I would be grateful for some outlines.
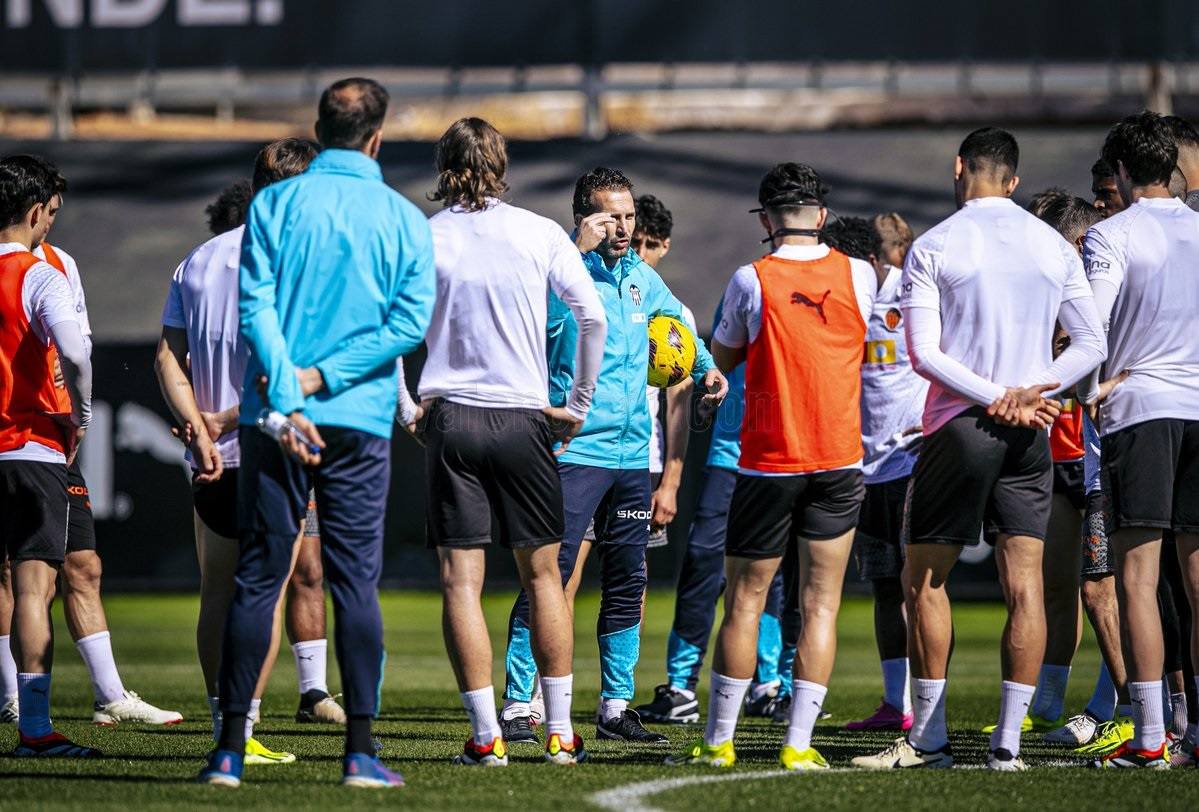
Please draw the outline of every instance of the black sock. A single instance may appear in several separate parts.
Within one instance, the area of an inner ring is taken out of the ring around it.
[[[375,752],[371,736],[371,715],[351,715],[347,717],[346,740],[346,753],[361,753],[373,756]]]
[[[218,744],[218,749],[239,753],[243,753],[245,748],[245,724],[248,713],[223,712],[222,729]]]

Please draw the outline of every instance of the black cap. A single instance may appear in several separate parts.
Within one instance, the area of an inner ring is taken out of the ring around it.
[[[788,206],[823,206],[829,189],[822,181],[816,170],[805,164],[792,162],[778,164],[764,176],[760,184],[758,196],[760,207],[750,211],[759,212],[769,208]]]

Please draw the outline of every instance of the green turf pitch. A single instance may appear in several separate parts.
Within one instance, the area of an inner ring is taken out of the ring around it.
[[[594,761],[572,769],[542,764],[539,749],[514,749],[508,769],[469,769],[449,764],[469,732],[443,649],[437,596],[426,593],[388,593],[382,597],[388,652],[381,718],[376,729],[385,744],[385,759],[407,777],[406,789],[383,793],[339,788],[341,739],[335,730],[294,724],[295,678],[290,650],[283,648],[268,691],[258,735],[269,747],[294,751],[300,760],[292,765],[249,768],[241,790],[220,790],[190,783],[210,745],[208,713],[194,650],[194,596],[113,596],[106,601],[117,658],[126,686],[156,704],[183,712],[185,724],[169,729],[95,728],[90,723],[91,691],[85,671],[58,618],[59,632],[52,700],[58,727],[80,742],[102,748],[110,757],[92,762],[0,758],[0,807],[16,809],[121,807],[133,811],[218,804],[268,809],[396,804],[416,809],[597,809],[595,793],[641,782],[714,776],[719,782],[684,785],[646,796],[609,795],[610,808],[705,809],[921,810],[1106,809],[1193,809],[1199,807],[1199,770],[1154,774],[1081,770],[1066,751],[1043,746],[1027,736],[1024,756],[1034,768],[1025,774],[991,774],[979,769],[878,774],[838,771],[831,774],[771,776],[728,782],[726,775],[774,770],[783,728],[760,722],[743,722],[737,741],[740,761],[732,772],[702,771],[664,767],[661,759],[699,734],[700,728],[663,728],[671,737],[670,748],[638,749],[596,742],[591,722],[598,691],[594,594],[579,599],[574,716]],[[977,768],[985,755],[986,737],[975,731],[997,714],[998,640],[1004,620],[1000,606],[959,605],[948,709],[958,763]],[[839,655],[826,706],[834,717],[818,727],[815,744],[837,768],[847,768],[850,756],[882,748],[888,736],[839,733],[839,726],[874,709],[882,692],[868,601],[848,600],[842,611]],[[638,702],[648,698],[661,677],[673,595],[659,591],[650,595],[638,680]],[[1090,695],[1099,657],[1088,635],[1071,681],[1067,709],[1076,712]],[[499,664],[511,594],[490,595],[486,606]],[[5,749],[16,741],[14,730],[0,730]],[[497,668],[494,684],[502,686],[502,671]],[[329,669],[336,690],[336,667]]]

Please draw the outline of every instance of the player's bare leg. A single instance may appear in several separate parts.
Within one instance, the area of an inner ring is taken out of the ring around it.
[[[327,612],[320,540],[319,536],[302,534],[298,546],[296,562],[286,590],[285,619],[286,630],[295,660],[299,685],[300,703],[296,715],[296,722],[314,722],[344,725],[346,720],[345,713],[330,693],[327,682]]]
[[[1199,673],[1199,534],[1187,533],[1178,533],[1175,538],[1180,565],[1192,614],[1190,652],[1195,673]],[[1199,732],[1192,727],[1188,732],[1188,736],[1182,745],[1193,748],[1189,754],[1191,763],[1199,763]],[[1199,688],[1199,677],[1196,677],[1196,687]]]
[[[18,687],[17,682],[17,666],[12,654],[11,639],[13,612],[13,599],[9,561],[5,560],[0,563],[0,723],[15,723],[19,715]]]
[[[1063,715],[1065,693],[1071,665],[1081,639],[1082,629],[1080,590],[1081,546],[1079,542],[1081,531],[1081,514],[1062,493],[1054,494],[1048,532],[1044,543],[1043,560],[1044,603],[1046,622],[1046,645],[1044,659],[1036,682],[1037,690],[1030,713],[1039,729],[1058,726]]]
[[[1117,555],[1117,583],[1124,655],[1127,668],[1128,689],[1133,711],[1134,731],[1131,747],[1140,750],[1156,751],[1166,737],[1161,702],[1161,678],[1164,661],[1164,646],[1157,594],[1160,565],[1161,530],[1125,527],[1112,535],[1112,543]]]

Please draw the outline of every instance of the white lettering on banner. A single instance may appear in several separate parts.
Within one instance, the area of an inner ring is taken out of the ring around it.
[[[86,7],[90,25],[97,28],[141,28],[149,25],[159,18],[167,7],[167,0],[79,0],[40,0],[55,28],[74,29],[83,27]],[[262,26],[278,26],[284,19],[284,0],[176,0],[176,22],[183,27],[225,26],[237,27],[255,24]],[[4,0],[5,25],[10,28],[27,28],[32,24],[34,0]]]

